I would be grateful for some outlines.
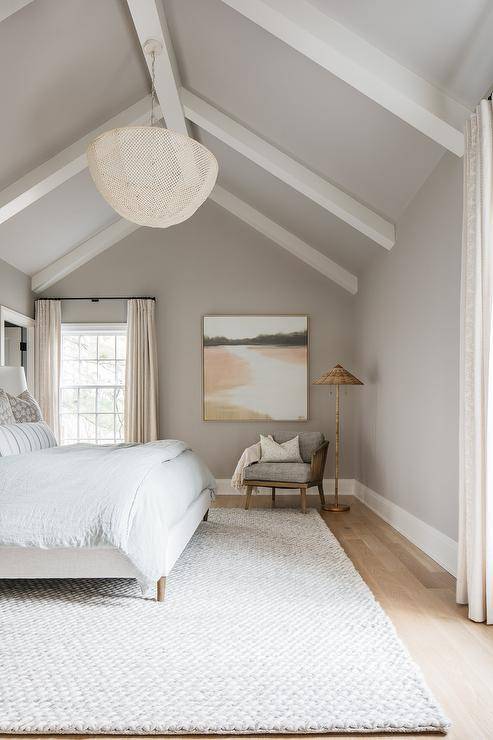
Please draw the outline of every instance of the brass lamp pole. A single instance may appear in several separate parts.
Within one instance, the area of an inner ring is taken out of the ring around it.
[[[338,363],[334,368],[313,382],[314,385],[336,385],[336,430],[335,453],[335,498],[333,504],[327,504],[322,507],[325,511],[340,512],[348,511],[351,506],[344,504],[339,504],[339,497],[338,493],[339,485],[339,462],[340,440],[340,385],[363,385],[362,381],[358,379],[346,370]]]

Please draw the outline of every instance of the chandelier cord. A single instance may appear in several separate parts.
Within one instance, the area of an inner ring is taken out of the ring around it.
[[[157,103],[157,99],[155,87],[155,60],[156,54],[153,50],[151,53],[151,76],[152,80],[151,89],[151,108],[150,125],[151,127],[155,125],[156,121],[154,113],[155,103]]]

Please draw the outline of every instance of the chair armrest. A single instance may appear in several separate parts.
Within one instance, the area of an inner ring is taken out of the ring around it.
[[[320,481],[323,479],[323,475],[326,462],[329,441],[326,441],[314,451],[311,457],[311,471],[310,476],[312,481]]]

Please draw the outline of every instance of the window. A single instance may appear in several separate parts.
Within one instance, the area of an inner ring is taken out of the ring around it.
[[[123,441],[123,433],[125,382],[126,325],[77,325],[63,324],[62,329],[62,353],[60,399],[60,444],[83,442],[99,444],[111,444]]]

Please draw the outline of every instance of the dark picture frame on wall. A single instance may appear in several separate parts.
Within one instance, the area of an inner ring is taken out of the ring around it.
[[[277,421],[292,422],[309,421],[309,316],[302,314],[250,315],[207,315],[202,317],[202,401],[204,421]]]

